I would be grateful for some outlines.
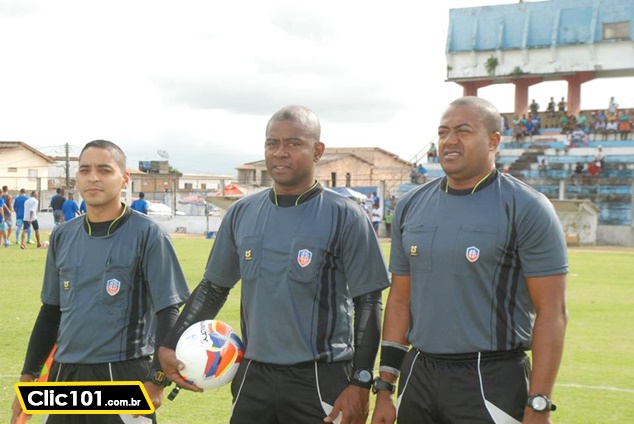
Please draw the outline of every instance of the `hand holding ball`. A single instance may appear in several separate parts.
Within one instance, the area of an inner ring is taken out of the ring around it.
[[[179,371],[185,380],[203,389],[213,389],[221,387],[229,383],[235,375],[242,360],[244,352],[244,346],[237,333],[226,323],[216,320],[205,320],[192,325],[183,333],[178,342],[175,351],[177,359],[184,364],[184,369]]]

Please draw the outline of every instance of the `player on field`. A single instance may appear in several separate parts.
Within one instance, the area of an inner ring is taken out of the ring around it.
[[[333,422],[339,416],[342,423],[365,423],[369,406],[369,390],[372,386],[374,361],[378,350],[382,306],[380,293],[390,284],[378,241],[370,221],[355,202],[323,187],[315,179],[315,166],[324,152],[324,145],[320,140],[320,124],[315,114],[303,106],[288,106],[275,113],[267,125],[264,147],[267,169],[274,182],[272,188],[249,196],[231,206],[221,224],[202,280],[185,307],[176,325],[158,352],[167,376],[180,386],[199,391],[180,376],[174,350],[179,334],[198,320],[214,318],[224,303],[231,288],[241,279],[241,327],[246,349],[243,361],[231,386],[233,397],[231,423],[289,424]]]
[[[411,191],[399,199],[393,219],[390,264],[392,284],[387,302],[383,333],[377,401],[372,423],[393,423],[397,416],[399,424],[428,423],[549,423],[552,406],[550,400],[562,355],[566,322],[565,289],[568,264],[564,234],[553,206],[545,196],[509,175],[495,170],[495,155],[500,139],[500,114],[491,103],[476,97],[464,97],[454,101],[443,114],[439,128],[439,161],[446,175]],[[393,385],[400,373],[398,412],[391,398]],[[527,354],[532,349],[532,370]]]
[[[42,305],[31,336],[20,382],[33,381],[39,374],[41,367],[54,344],[58,344],[48,381],[142,381],[155,407],[159,408],[167,381],[159,370],[158,358],[152,364],[150,357],[154,351],[155,340],[161,341],[178,316],[178,307],[188,299],[189,291],[170,239],[153,219],[130,210],[121,200],[121,191],[129,182],[125,154],[116,144],[103,140],[97,140],[86,144],[81,153],[76,177],[79,190],[87,205],[87,214],[55,227],[51,235],[41,295]],[[46,424],[120,424],[124,422],[120,415],[93,415],[70,414],[49,416]],[[13,404],[12,424],[21,410],[17,398]]]

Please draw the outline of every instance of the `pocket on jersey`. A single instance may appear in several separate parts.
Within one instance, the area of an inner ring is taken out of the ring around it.
[[[480,263],[491,258],[495,253],[496,246],[495,242],[497,232],[495,227],[491,226],[482,226],[462,225],[458,234],[454,251],[454,263],[458,264],[465,263]],[[463,267],[455,267],[454,272],[464,271]]]
[[[60,296],[60,311],[66,311],[72,309],[75,297],[77,281],[78,267],[63,267],[59,269],[58,277]]]
[[[256,281],[260,274],[262,257],[263,251],[262,253],[263,235],[252,235],[239,238],[237,245],[240,258],[240,271],[242,282],[243,284]]]
[[[110,308],[121,309],[127,308],[128,302],[131,296],[130,292],[133,284],[133,279],[132,272],[128,266],[111,266],[106,269],[102,283],[101,281],[102,286],[99,290],[99,300],[101,304]]]
[[[302,236],[298,236],[293,239],[289,255],[288,274],[290,280],[301,283],[307,283],[316,282],[324,257],[323,243],[318,238]]]
[[[403,234],[402,242],[405,255],[408,257],[410,265],[410,273],[413,274],[417,272],[432,272],[432,248],[435,236],[437,230],[437,226],[421,226],[423,227],[406,228]]]

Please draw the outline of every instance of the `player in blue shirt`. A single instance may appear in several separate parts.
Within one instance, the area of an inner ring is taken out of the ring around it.
[[[79,215],[80,215],[79,208],[77,204],[74,200],[74,193],[68,193],[68,199],[63,203],[62,209],[64,216],[64,222],[69,221]]]
[[[140,192],[139,195],[139,199],[135,200],[131,205],[131,209],[135,210],[139,212],[147,215],[148,213],[148,204],[146,200],[144,199],[145,195],[144,192]]]

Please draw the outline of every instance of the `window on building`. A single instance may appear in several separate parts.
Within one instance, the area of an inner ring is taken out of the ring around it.
[[[28,169],[28,179],[31,180],[36,180],[38,176],[38,170],[36,169]]]
[[[627,22],[605,23],[603,25],[603,40],[616,39],[630,39],[630,21]]]
[[[185,183],[184,186],[185,190],[192,190],[193,188],[193,184],[191,183]]]
[[[350,173],[346,173],[346,177],[345,185],[346,187],[350,187],[351,185],[351,175]]]
[[[201,188],[202,190],[206,190],[207,188],[207,187],[206,183],[201,183]]]
[[[337,177],[336,172],[331,172],[331,187],[336,187],[337,185],[336,186],[337,181]]]
[[[10,173],[17,173],[17,168],[15,167],[10,167],[6,170]]]

